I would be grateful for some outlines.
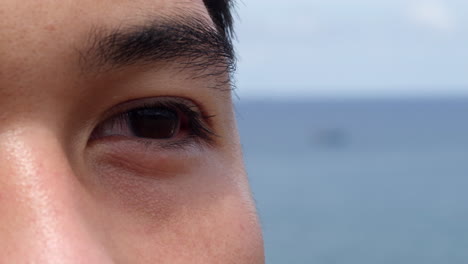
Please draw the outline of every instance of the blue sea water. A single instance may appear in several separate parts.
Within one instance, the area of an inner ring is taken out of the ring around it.
[[[264,234],[267,263],[362,264],[388,263],[395,264],[449,264],[468,263],[468,99],[408,99],[390,100],[340,100],[299,102],[258,102],[240,101],[236,107],[247,169],[259,212]]]

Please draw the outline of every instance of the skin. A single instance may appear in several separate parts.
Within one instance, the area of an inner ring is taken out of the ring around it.
[[[136,23],[151,16],[179,16],[184,12],[212,24],[206,9],[201,0],[78,0],[3,0],[0,7],[0,139],[0,263],[264,263],[262,237],[244,169],[231,101],[230,92],[207,88],[218,81],[216,77],[193,78],[194,73],[179,69],[175,63],[163,62],[141,66],[132,66],[85,75],[79,63],[79,49],[85,45],[93,28],[115,28],[127,23]],[[197,143],[177,148],[163,147],[163,143],[146,142],[130,137],[111,137],[90,141],[90,136],[97,125],[107,118],[106,113],[125,102],[157,97],[174,97],[188,100],[207,113],[215,115],[209,122],[217,136],[213,144]]]

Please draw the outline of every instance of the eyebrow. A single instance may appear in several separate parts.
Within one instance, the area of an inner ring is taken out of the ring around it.
[[[90,35],[89,46],[85,52],[80,52],[80,63],[85,71],[97,71],[104,69],[114,69],[128,66],[152,64],[160,62],[178,62],[181,70],[190,70],[197,73],[194,78],[210,76],[227,76],[228,80],[223,82],[229,82],[232,74],[235,70],[236,61],[231,39],[206,22],[196,18],[185,18],[181,19],[151,21],[139,25],[122,27],[112,30],[93,29]]]

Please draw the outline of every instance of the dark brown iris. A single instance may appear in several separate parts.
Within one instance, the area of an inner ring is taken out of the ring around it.
[[[167,139],[171,138],[175,136],[179,129],[180,124],[179,117],[176,111],[164,108],[152,108],[150,109],[139,109],[129,112],[129,122],[130,128],[136,137],[156,139]]]

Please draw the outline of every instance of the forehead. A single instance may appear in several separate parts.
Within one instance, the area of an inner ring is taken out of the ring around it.
[[[75,20],[84,22],[88,19],[105,20],[111,18],[124,18],[128,16],[133,12],[143,11],[147,12],[168,13],[176,9],[180,9],[190,11],[204,12],[204,5],[202,0],[43,0],[39,1],[35,0],[26,0],[22,1],[12,0],[2,0],[0,7],[0,13],[4,19],[0,22],[7,22],[13,18],[16,18],[26,22],[43,22],[48,23],[56,21]],[[18,14],[28,15],[23,17],[17,17]]]
[[[128,25],[137,24],[143,21],[174,16],[178,17],[195,16],[212,24],[209,14],[202,0],[39,0],[2,0],[0,6],[0,94],[11,88],[16,91],[24,90],[26,94],[30,94],[28,90],[32,88],[32,84],[44,80],[42,87],[49,87],[54,86],[52,81],[59,82],[62,77],[79,71],[78,64],[73,63],[79,60],[78,51],[87,45],[91,31],[97,28],[110,30]]]
[[[58,55],[58,51],[75,46],[84,41],[91,28],[113,28],[128,24],[135,24],[150,17],[162,16],[167,17],[174,16],[195,15],[210,21],[208,13],[202,0],[43,0],[39,1],[35,0],[3,0],[0,5],[0,58],[4,61],[12,56],[17,60],[24,55],[21,61],[31,57],[35,51],[36,55],[47,54],[49,50]]]

